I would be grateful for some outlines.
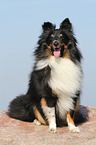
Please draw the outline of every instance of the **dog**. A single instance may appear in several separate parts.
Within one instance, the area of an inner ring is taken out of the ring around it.
[[[81,63],[82,57],[82,55],[80,51],[77,46],[77,41],[73,31],[73,27],[68,17],[60,24],[60,29],[56,29],[56,26],[49,22],[45,22],[42,26],[42,33],[40,37],[39,38],[38,45],[35,51],[34,50],[35,60],[34,66],[30,76],[29,85],[27,93],[24,95],[18,96],[13,100],[11,102],[9,106],[9,109],[7,114],[11,117],[19,120],[32,122],[35,121],[35,123],[41,125],[39,124],[49,125],[49,131],[55,133],[56,131],[57,126],[61,126],[61,124],[66,124],[67,122],[68,127],[71,132],[80,132],[80,129],[75,125],[74,121],[75,115],[79,108],[79,104],[80,94],[82,86],[82,82],[83,74]]]

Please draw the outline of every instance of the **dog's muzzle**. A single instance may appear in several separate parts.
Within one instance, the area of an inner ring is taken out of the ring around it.
[[[58,40],[54,40],[53,43],[53,47],[54,53],[53,51],[54,56],[59,57],[61,52],[60,51],[61,49],[60,44]]]

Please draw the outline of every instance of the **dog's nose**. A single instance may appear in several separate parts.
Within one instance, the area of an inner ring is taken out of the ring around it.
[[[59,41],[58,40],[54,40],[53,43],[56,48],[59,44]]]

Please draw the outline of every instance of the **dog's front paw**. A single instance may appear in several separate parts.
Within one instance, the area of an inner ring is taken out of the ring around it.
[[[79,133],[80,131],[80,129],[74,125],[70,125],[69,127],[68,125],[68,128],[70,132]]]
[[[50,124],[49,127],[49,132],[54,133],[56,133],[56,124]]]
[[[41,124],[36,118],[34,121],[34,124],[40,126]]]

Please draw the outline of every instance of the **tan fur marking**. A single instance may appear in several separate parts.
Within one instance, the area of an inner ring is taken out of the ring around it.
[[[67,49],[67,48],[66,44],[64,47]]]
[[[48,50],[47,48],[46,52],[49,58],[52,56],[51,47],[52,46],[48,46]]]
[[[65,48],[63,58],[67,58],[70,59],[69,51],[70,50],[66,49]]]
[[[71,117],[69,111],[67,114],[67,118],[70,124],[71,123],[73,125],[75,125],[73,119]]]
[[[60,34],[60,38],[61,37],[64,35]]]
[[[38,119],[39,122],[45,125],[47,124],[45,120],[43,118],[40,113],[36,107],[34,107],[34,112],[36,119]]]
[[[75,112],[79,110],[79,99],[77,99]]]
[[[51,35],[52,39],[54,36],[52,33]]]
[[[68,45],[63,44],[65,43],[60,44],[59,42],[59,46],[64,46],[65,49],[64,52],[63,58],[67,58],[70,59],[69,49],[68,51],[67,46]],[[53,47],[53,43],[49,45],[47,50],[47,54],[50,58],[52,56],[51,47]]]
[[[49,46],[47,47],[51,49],[52,46],[53,48],[53,43],[49,45]]]
[[[60,46],[64,46],[65,49],[67,49],[67,46],[63,43],[61,44],[60,45]]]
[[[41,106],[48,106],[44,97],[43,99],[42,97],[41,102]]]
[[[56,93],[53,89],[52,92],[55,96],[56,94]]]
[[[49,49],[51,49],[51,46],[48,46]]]

